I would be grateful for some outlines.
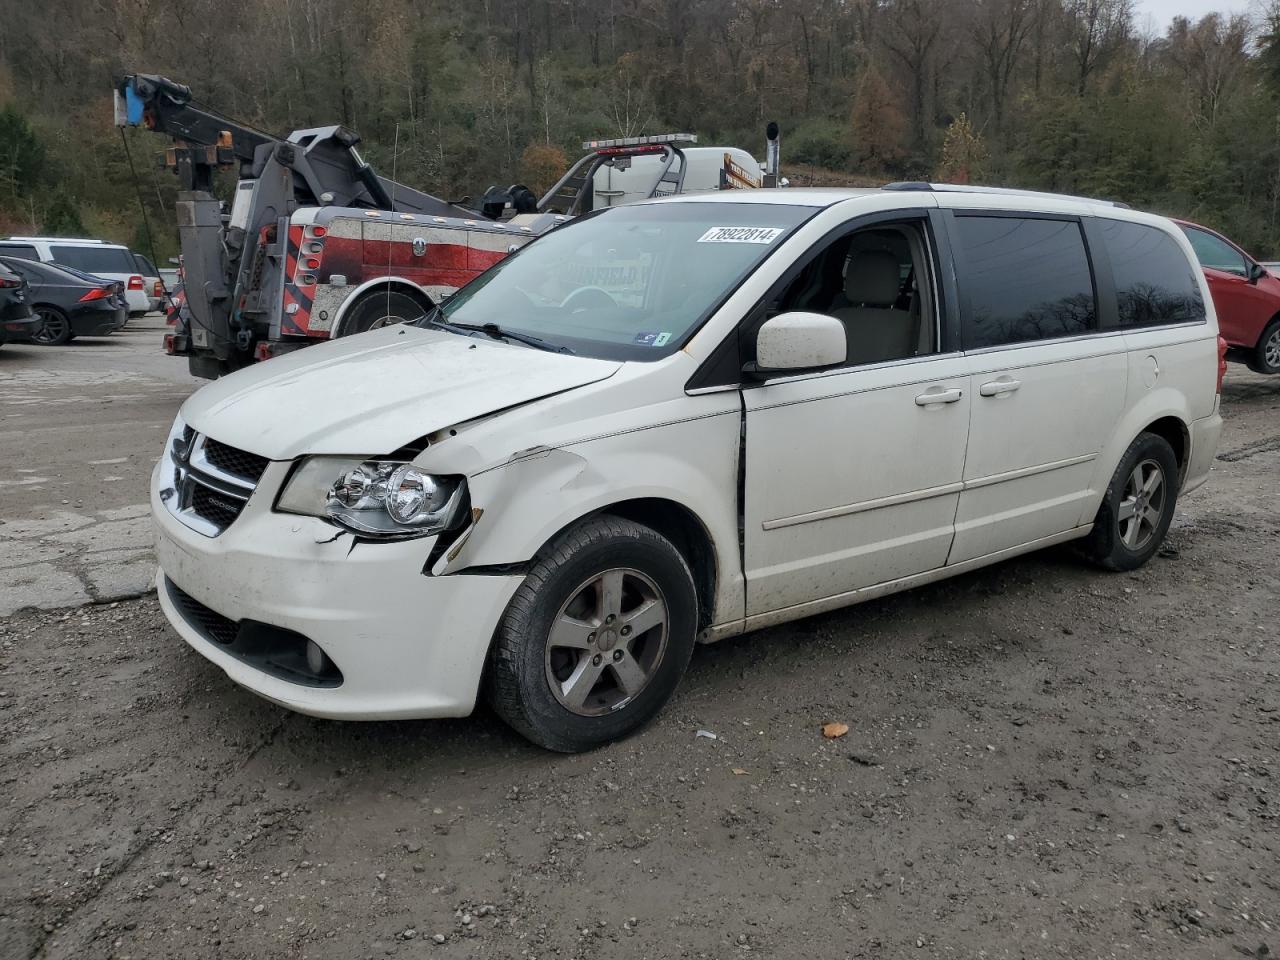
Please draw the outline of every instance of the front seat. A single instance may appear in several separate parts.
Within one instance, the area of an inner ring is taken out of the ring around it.
[[[856,252],[845,270],[844,298],[849,305],[837,308],[829,312],[845,324],[848,362],[862,364],[905,358],[913,355],[916,341],[915,320],[910,310],[894,309],[901,290],[900,265],[896,256],[882,249]]]

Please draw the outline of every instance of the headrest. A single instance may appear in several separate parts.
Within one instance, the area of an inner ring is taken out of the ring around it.
[[[898,298],[901,287],[900,266],[896,256],[886,251],[871,250],[856,252],[847,267],[845,277],[845,296],[852,304],[864,304],[875,307],[888,307],[893,305]]]

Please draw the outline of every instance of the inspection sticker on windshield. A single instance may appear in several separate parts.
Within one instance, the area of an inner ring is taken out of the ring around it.
[[[770,244],[785,231],[781,228],[751,227],[737,227],[723,226],[710,228],[698,239],[698,243],[741,243]]]
[[[660,332],[643,332],[637,333],[633,339],[633,342],[638,345],[659,347],[665,345],[670,339],[671,333],[667,331]]]

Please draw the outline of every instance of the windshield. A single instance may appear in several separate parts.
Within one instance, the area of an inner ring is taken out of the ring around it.
[[[56,263],[94,274],[110,273],[121,274],[136,274],[138,270],[129,251],[121,247],[93,246],[52,245],[50,251],[53,259]]]
[[[576,220],[543,236],[490,269],[447,301],[441,311],[446,322],[471,326],[496,324],[506,331],[538,338],[551,347],[566,347],[580,355],[623,360],[656,360],[678,350],[712,310],[798,225],[815,212],[810,208],[764,203],[684,202],[617,207]]]

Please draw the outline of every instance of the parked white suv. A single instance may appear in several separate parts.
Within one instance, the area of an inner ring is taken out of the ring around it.
[[[653,716],[674,692],[694,645],[851,604],[1070,540],[1104,568],[1127,571],[1149,560],[1167,532],[1178,497],[1206,480],[1218,438],[1221,355],[1213,304],[1187,239],[1170,221],[1102,203],[1050,196],[908,185],[880,190],[723,192],[614,207],[550,232],[490,269],[417,326],[393,326],[273,360],[210,383],[186,401],[152,480],[161,604],[179,635],[239,684],[291,709],[332,718],[444,717],[469,714],[483,685],[500,715],[529,738],[553,750],[581,750],[625,735]]]
[[[141,316],[151,308],[151,300],[142,275],[131,251],[125,246],[100,240],[79,238],[14,236],[0,240],[0,255],[63,265],[101,278],[120,282],[125,293],[130,316]]]

